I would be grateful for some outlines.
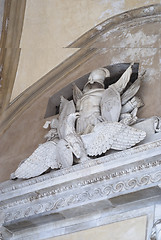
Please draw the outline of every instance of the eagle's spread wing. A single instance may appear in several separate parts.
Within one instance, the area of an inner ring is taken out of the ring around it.
[[[56,144],[53,142],[49,141],[40,145],[39,146],[27,159],[22,162],[14,173],[11,177],[16,178],[25,178],[25,179],[33,177],[38,176],[47,170],[51,167],[53,169],[57,169],[59,168],[58,164],[56,160],[57,156],[56,155]]]
[[[120,95],[117,90],[116,90],[114,86],[111,86],[105,90],[102,97],[101,102],[101,115],[104,121],[118,122],[117,121],[119,120],[121,109],[121,102]]]
[[[120,150],[124,150],[129,148],[133,146],[138,143],[145,138],[146,134],[145,132],[128,126],[121,123],[116,122],[112,123],[102,122],[104,123],[100,123],[95,126],[92,133],[86,135],[82,135],[81,137],[85,147],[86,151],[89,156],[95,156],[100,155],[110,149]]]

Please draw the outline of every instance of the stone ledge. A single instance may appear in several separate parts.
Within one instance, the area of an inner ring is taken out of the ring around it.
[[[25,194],[31,191],[31,185],[33,191],[41,189],[66,182],[72,179],[77,179],[81,177],[89,176],[89,172],[90,170],[90,175],[98,173],[102,171],[109,170],[113,168],[120,167],[130,163],[132,163],[151,157],[158,156],[161,152],[161,134],[156,134],[158,139],[154,139],[157,137],[152,137],[151,142],[145,143],[127,150],[121,151],[98,158],[89,161],[81,164],[78,164],[69,168],[64,169],[57,171],[53,171],[47,174],[27,180],[15,180],[17,181],[10,180],[0,184],[0,200],[12,198],[20,195]],[[54,184],[53,180],[54,178]],[[66,176],[64,177],[61,176]]]
[[[160,134],[156,135],[151,140],[151,142],[145,143],[124,151],[116,152],[110,154],[81,164],[76,165],[70,168],[53,172],[28,180],[11,180],[0,184],[1,195],[0,196],[0,220],[1,226],[7,226],[7,227],[35,219],[47,219],[51,216],[55,216],[54,221],[58,222],[61,218],[70,219],[72,215],[79,216],[106,208],[110,211],[121,204],[130,204],[136,201],[144,201],[152,197],[157,199],[161,194],[161,190],[159,186],[161,185],[161,141]]]

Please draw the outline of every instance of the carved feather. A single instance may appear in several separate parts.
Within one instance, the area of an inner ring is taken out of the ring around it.
[[[113,85],[110,86],[105,90],[102,96],[101,102],[100,107],[101,105],[101,115],[103,120],[106,121],[117,122],[119,119],[120,114],[121,110],[121,102],[120,95],[116,89],[115,90],[115,86],[111,86]]]
[[[40,145],[39,146],[26,160],[21,163],[13,175],[14,175],[14,178],[25,178],[25,179],[33,177],[38,176],[47,170],[51,167],[53,169],[58,169],[59,167],[58,162],[57,164],[56,147],[56,143],[50,141]]]
[[[135,145],[141,141],[145,138],[146,134],[145,132],[128,126],[121,123],[116,122],[112,123],[103,122],[98,124],[94,127],[93,132],[86,135],[82,135],[81,137],[85,147],[86,151],[89,156],[95,156],[100,155],[110,149],[120,150],[124,150],[129,148]]]
[[[114,85],[116,90],[121,94],[127,85],[130,79],[132,72],[132,65],[133,65],[132,63],[122,75],[119,80],[115,83],[110,86]]]
[[[73,155],[71,150],[68,144],[65,140],[61,139],[57,144],[57,161],[59,162],[59,166],[62,166],[60,167],[65,168],[73,165]]]

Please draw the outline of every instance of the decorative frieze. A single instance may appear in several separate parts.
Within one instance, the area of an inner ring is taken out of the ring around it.
[[[104,199],[109,199],[113,197],[120,196],[124,194],[135,192],[144,189],[156,186],[161,183],[161,178],[160,161],[155,161],[146,164],[146,163],[127,169],[129,170],[120,171],[121,175],[117,172],[111,174],[112,179],[107,175],[101,175],[97,177],[89,179],[80,180],[76,183],[56,188],[50,189],[50,192],[47,188],[43,193],[38,192],[31,196],[26,195],[22,196],[17,200],[12,199],[11,203],[5,204],[0,208],[0,211],[5,212],[5,216],[4,221],[6,223],[13,221],[15,221],[33,216],[35,217],[40,214],[47,214],[51,212],[60,212],[66,209],[72,208],[85,205],[91,202],[98,202]]]
[[[72,189],[76,189],[79,187],[88,186],[86,185],[97,183],[115,178],[119,178],[122,176],[126,176],[126,175],[134,172],[136,173],[142,170],[159,166],[161,165],[161,160],[152,160],[154,161],[149,161],[147,162],[143,161],[143,162],[137,165],[136,164],[133,166],[127,166],[120,170],[118,168],[118,171],[110,170],[109,172],[105,173],[104,172],[100,174],[96,177],[93,177],[89,176],[89,178],[84,180],[80,180],[76,183],[71,184],[63,186],[55,187],[56,188],[53,187],[50,191],[36,192],[31,196],[27,198],[21,200],[13,201],[12,199],[12,202],[1,207],[0,206],[0,210],[6,209],[9,207],[11,207],[25,203],[37,201],[35,200],[39,199],[46,198],[50,196],[53,196],[59,193],[62,193],[67,192]],[[145,178],[144,176],[143,180]]]
[[[84,203],[89,203],[89,201],[98,201],[98,199],[103,198],[109,198],[113,196],[117,196],[123,194],[132,190],[134,191],[141,190],[145,185],[145,189],[148,185],[152,186],[149,184],[159,183],[161,180],[161,171],[151,174],[146,174],[139,178],[139,177],[127,179],[123,181],[117,181],[116,183],[112,184],[103,184],[102,186],[96,187],[93,186],[89,189],[85,191],[80,191],[79,190],[77,194],[71,194],[71,193],[66,196],[65,196],[58,198],[50,198],[50,202],[47,196],[45,202],[36,204],[33,202],[30,207],[27,208],[21,207],[21,210],[16,210],[18,211],[10,210],[12,211],[6,213],[4,221],[5,223],[19,219],[31,216],[35,216],[41,213],[47,213],[48,211],[52,211],[56,210],[56,212],[63,210],[65,208],[73,207],[76,206],[81,205]],[[9,210],[9,205],[8,208]]]

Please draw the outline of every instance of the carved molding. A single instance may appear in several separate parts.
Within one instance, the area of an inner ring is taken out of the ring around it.
[[[1,193],[0,196],[0,225],[4,225],[8,230],[18,222],[23,224],[23,221],[30,221],[57,214],[70,220],[70,216],[76,217],[70,214],[78,211],[80,217],[83,211],[87,214],[87,209],[91,208],[102,209],[106,208],[111,215],[117,207],[121,208],[122,204],[125,205],[133,204],[132,210],[135,210],[137,200],[139,204],[142,202],[141,208],[146,203],[154,205],[160,195],[160,188],[157,186],[161,184],[161,140],[159,139],[121,152],[113,153],[109,155],[91,160],[89,162],[76,165],[71,167],[71,168],[49,173],[29,180],[8,181],[0,184]],[[152,221],[148,226],[152,229]],[[152,202],[148,199],[153,196]],[[23,234],[22,230],[20,234]]]
[[[0,212],[4,214],[4,222],[7,223],[30,217],[35,217],[40,214],[43,215],[52,212],[59,212],[88,204],[94,202],[98,202],[104,199],[109,199],[127,194],[133,193],[150,188],[158,186],[161,182],[161,167],[160,152],[161,140],[138,146],[131,149],[116,153],[89,161],[88,163],[80,164],[73,166],[69,169],[60,170],[56,172],[49,173],[45,175],[26,181],[18,181],[17,185],[15,181],[9,181],[10,188],[7,182],[1,184],[1,203]]]
[[[105,32],[116,31],[118,26],[119,30],[121,28],[127,28],[127,24],[125,27],[124,23],[129,24],[130,27],[135,26],[137,25],[135,24],[141,24],[150,21],[148,22],[155,21],[159,21],[159,17],[161,10],[161,6],[160,4],[156,4],[154,5],[146,6],[119,14],[106,20],[89,31],[83,35],[78,39],[69,45],[68,47],[77,48],[79,48],[90,47],[100,34],[101,35],[105,33]],[[138,20],[142,19],[142,21]]]
[[[89,178],[85,180],[79,181],[79,182],[68,185],[57,187],[52,188],[50,191],[43,191],[42,193],[38,192],[32,196],[29,196],[31,197],[16,201],[12,201],[12,202],[1,207],[0,206],[0,210],[6,209],[12,207],[25,203],[30,203],[31,201],[33,202],[38,200],[36,199],[41,199],[51,197],[49,196],[54,196],[55,194],[68,192],[68,191],[73,189],[73,190],[79,187],[84,187],[89,185],[90,184],[100,183],[103,181],[111,180],[115,178],[119,178],[135,172],[136,173],[139,171],[150,168],[156,167],[161,165],[161,160],[156,160],[151,162],[139,164],[135,166],[125,168],[122,170],[114,171],[110,171],[110,172],[106,174],[102,174],[94,178]],[[136,186],[140,186],[145,184],[149,184],[149,182],[153,183],[158,182],[159,184],[160,178],[160,172],[157,172],[151,179],[149,175],[142,176],[140,180],[133,178],[128,181],[130,182],[119,182],[116,184],[114,184],[118,186],[108,185],[109,190],[109,194],[106,195],[108,195],[111,193],[117,192],[117,188],[121,193],[121,191],[130,189],[130,184],[132,188]],[[118,189],[119,186],[120,189]]]
[[[87,191],[81,191],[81,193],[66,195],[62,197],[56,199],[56,201],[54,197],[48,201],[48,196],[45,196],[46,198],[45,202],[43,203],[34,204],[34,200],[31,207],[25,207],[21,208],[21,210],[14,211],[14,209],[12,209],[8,212],[5,215],[4,223],[5,222],[6,223],[15,220],[31,216],[34,216],[44,212],[47,213],[48,211],[52,211],[56,210],[57,211],[61,209],[77,206],[78,204],[81,205],[86,202],[93,201],[98,201],[98,199],[107,197],[109,198],[111,194],[116,194],[121,195],[121,193],[134,189],[140,188],[143,186],[147,186],[148,184],[155,183],[159,183],[161,180],[161,171],[151,174],[146,174],[140,177],[126,179],[125,181],[119,181],[113,184],[104,184],[98,188],[92,187]],[[25,204],[27,200],[28,199],[24,199],[22,204]],[[11,206],[5,206],[8,210]],[[12,206],[16,205],[14,202]],[[52,191],[50,194],[52,195]]]
[[[153,240],[159,240],[157,236],[157,231],[156,226],[160,224],[161,224],[161,219],[159,219],[156,221],[155,222],[153,225],[151,234],[150,239]]]
[[[155,151],[161,147],[161,140],[158,140],[158,141],[147,143],[130,149],[112,154],[92,160],[91,160],[87,162],[72,166],[72,167],[64,169],[57,171],[52,171],[51,173],[47,174],[31,179],[21,182],[23,181],[18,181],[18,183],[13,181],[6,183],[5,187],[2,185],[0,185],[0,192],[3,196],[3,194],[12,192],[22,188],[23,187],[24,188],[29,186],[47,181],[51,179],[57,178],[57,177],[76,172],[84,169],[93,167],[98,166],[104,163],[108,163],[118,159],[124,159],[127,157],[135,157],[136,154],[140,153],[140,154],[145,152],[150,151],[150,153],[149,157],[151,157],[151,154],[155,156],[154,150]],[[108,176],[105,177],[108,178],[115,178],[113,177],[124,175],[134,171],[136,172],[141,170],[145,168],[148,168],[158,166],[161,164],[161,159],[156,159],[158,160],[154,160],[151,162],[144,162],[141,164],[136,165],[138,166],[129,167],[131,168],[124,167],[124,169],[119,172],[114,171]],[[145,158],[144,157],[140,157],[140,160]]]
[[[18,0],[5,0],[4,12],[3,21],[3,26],[2,35],[0,43],[1,53],[0,60],[0,64],[2,67],[1,75],[2,81],[2,102],[1,117],[3,120],[3,114],[6,110],[7,107],[9,107],[10,98],[12,91],[13,85],[14,83],[18,65],[20,53],[20,49],[19,47],[21,36],[23,24],[25,9],[26,4],[26,0],[16,1]]]

